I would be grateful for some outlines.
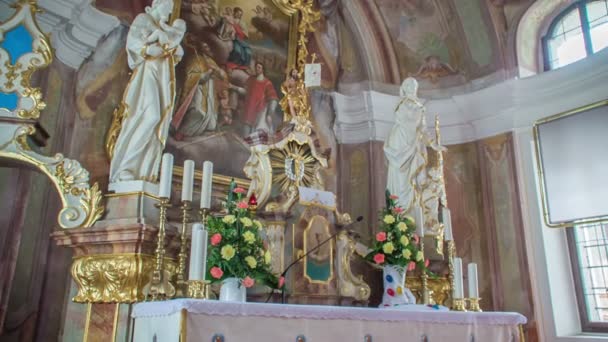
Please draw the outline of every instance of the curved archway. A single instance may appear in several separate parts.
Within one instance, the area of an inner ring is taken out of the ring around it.
[[[536,74],[542,69],[540,49],[540,39],[542,31],[547,24],[547,20],[555,13],[561,9],[571,4],[576,0],[536,0],[528,9],[522,17],[517,27],[516,40],[516,55],[519,74],[520,77],[528,77]]]

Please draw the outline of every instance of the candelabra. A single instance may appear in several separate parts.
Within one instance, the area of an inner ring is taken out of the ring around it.
[[[180,236],[180,251],[178,255],[178,268],[176,285],[176,297],[186,297],[188,290],[188,284],[186,280],[185,272],[186,268],[187,252],[187,239],[186,232],[190,217],[189,212],[192,210],[191,205],[191,201],[184,200],[180,208],[182,216],[182,226]]]
[[[165,248],[164,244],[165,240],[166,224],[167,219],[166,215],[167,209],[171,207],[168,197],[162,197],[157,205],[156,205],[160,212],[160,216],[159,229],[157,237],[157,246],[155,252],[155,269],[153,270],[151,280],[147,287],[146,298],[153,300],[163,300],[168,298],[172,298],[175,294],[175,288],[170,281],[170,273],[164,268]]]
[[[452,300],[455,287],[454,272],[454,265],[453,260],[455,253],[455,244],[453,240],[451,240],[447,241],[448,264],[448,279],[452,293]]]
[[[421,276],[422,284],[422,296],[423,304],[428,305],[430,302],[430,296],[428,286],[428,276],[426,271],[423,271]],[[424,259],[424,236],[420,236],[420,249],[423,254],[423,261]]]

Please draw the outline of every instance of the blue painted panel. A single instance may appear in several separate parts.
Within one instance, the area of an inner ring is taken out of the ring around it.
[[[5,108],[9,110],[9,111],[13,111],[17,108],[19,99],[17,94],[14,92],[10,93],[6,93],[0,92],[0,108]]]
[[[0,47],[8,52],[11,60],[11,64],[14,65],[21,56],[25,54],[33,51],[32,47],[33,39],[30,33],[23,25],[19,25],[11,30],[4,33],[4,41],[0,42]]]

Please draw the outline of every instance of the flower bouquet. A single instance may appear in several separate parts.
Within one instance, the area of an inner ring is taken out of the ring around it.
[[[420,237],[416,234],[415,221],[410,217],[404,215],[403,208],[396,205],[397,196],[391,195],[387,189],[386,194],[386,208],[381,211],[381,224],[370,252],[366,255],[365,259],[383,268],[384,292],[382,306],[392,306],[404,304],[415,304],[415,298],[409,289],[405,288],[405,281],[406,271],[412,271],[419,268],[426,273],[428,265],[428,260],[424,260],[424,255],[420,247]]]
[[[246,190],[235,185],[234,181],[232,181],[225,205],[228,214],[222,217],[210,217],[207,222],[207,226],[209,233],[209,246],[207,259],[208,271],[208,278],[213,283],[221,282],[220,300],[245,301],[246,288],[252,287],[256,284],[264,284],[273,288],[277,288],[279,284],[277,277],[270,270],[271,254],[265,247],[259,233],[263,227],[261,222],[251,217],[245,197]]]

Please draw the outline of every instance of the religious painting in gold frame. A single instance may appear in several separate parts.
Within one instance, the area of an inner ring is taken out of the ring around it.
[[[214,161],[214,171],[228,177],[246,178],[242,169],[251,153],[245,138],[260,131],[271,133],[282,124],[284,115],[279,102],[283,96],[280,90],[287,71],[296,66],[296,54],[298,46],[298,29],[301,7],[309,6],[287,0],[184,0],[175,2],[179,9],[179,16],[187,22],[187,32],[182,44],[185,51],[184,58],[176,67],[176,103],[166,148],[167,152],[174,154],[178,166],[186,159]]]
[[[304,276],[310,283],[323,284],[327,284],[333,279],[333,243],[326,243],[305,257],[303,261],[304,267]],[[325,217],[318,215],[314,215],[309,221],[307,227],[303,232],[303,252],[307,253],[319,245],[324,241],[331,237],[331,233],[329,227],[329,223]]]

